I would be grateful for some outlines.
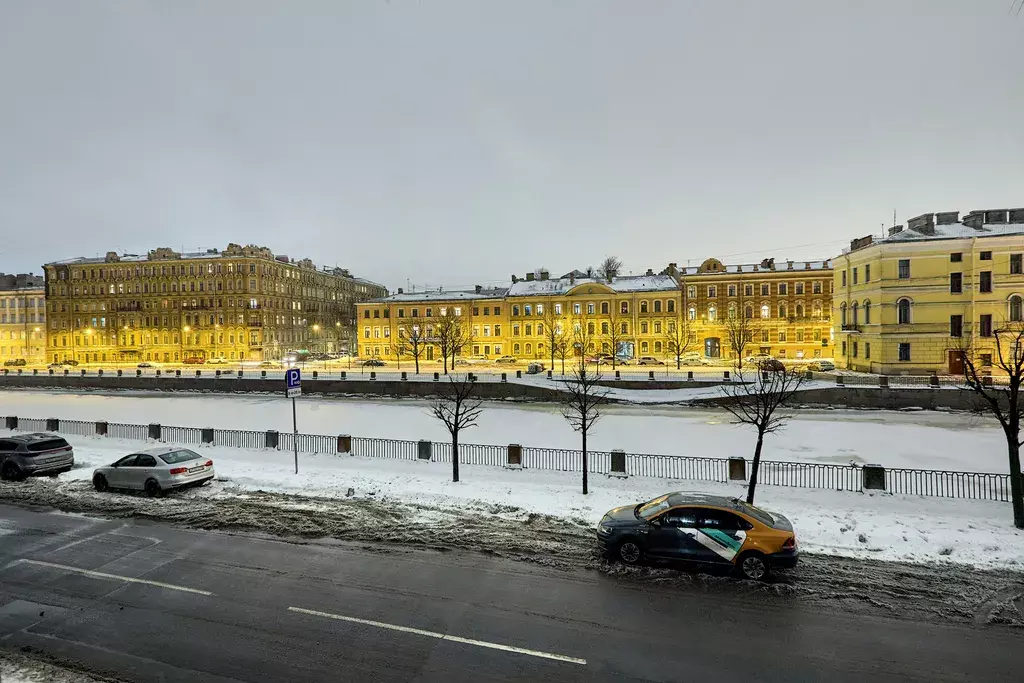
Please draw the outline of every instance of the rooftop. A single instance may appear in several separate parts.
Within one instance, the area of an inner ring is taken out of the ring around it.
[[[868,236],[852,240],[849,249],[844,249],[844,253],[861,249],[876,244],[893,244],[917,242],[925,242],[933,240],[979,238],[1024,235],[1024,208],[1007,209],[974,210],[959,218],[959,211],[928,213],[909,219],[906,228],[902,225],[890,227],[886,235],[880,237]]]
[[[574,271],[556,279],[538,279],[518,280],[508,289],[508,296],[537,296],[565,294],[570,290],[585,284],[599,284],[621,293],[648,291],[672,291],[678,289],[678,283],[672,275],[613,276],[604,279],[579,271]]]
[[[503,287],[495,288],[481,288],[473,290],[445,290],[441,289],[417,292],[405,292],[401,289],[395,294],[374,300],[366,303],[382,303],[421,302],[438,301],[442,302],[464,300],[500,299],[506,295],[508,288]]]
[[[775,258],[767,258],[758,263],[726,265],[717,259],[710,258],[706,260],[699,266],[693,267],[689,266],[679,269],[681,276],[705,276],[735,273],[813,271],[831,270],[833,262],[829,259],[810,261],[788,261],[776,263]]]

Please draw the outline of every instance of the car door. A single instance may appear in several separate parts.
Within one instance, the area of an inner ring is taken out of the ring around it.
[[[140,490],[144,489],[146,481],[151,477],[159,479],[156,475],[157,462],[154,456],[141,453],[131,470],[132,482],[131,488]]]
[[[9,440],[0,440],[0,467],[2,467],[8,455],[13,453],[17,448],[17,443]]]
[[[678,507],[668,510],[652,520],[652,528],[648,531],[647,552],[649,556],[673,560],[692,560],[699,549],[696,539],[699,513],[695,508]]]
[[[130,477],[130,472],[138,456],[137,454],[132,454],[121,459],[113,464],[104,475],[106,478],[109,486],[117,488],[127,488]]]
[[[702,509],[696,536],[699,547],[697,552],[698,561],[712,563],[732,563],[746,541],[746,532],[753,528],[750,523],[735,514],[724,510],[710,509]]]

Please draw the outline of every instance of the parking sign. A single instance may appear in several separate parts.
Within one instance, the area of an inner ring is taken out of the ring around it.
[[[285,372],[286,386],[286,397],[291,398],[301,395],[301,373],[299,368],[290,368]]]

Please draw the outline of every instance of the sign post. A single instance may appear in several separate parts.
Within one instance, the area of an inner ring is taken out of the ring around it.
[[[292,400],[293,423],[293,446],[294,452],[295,474],[298,474],[298,437],[297,424],[296,405],[295,398],[301,394],[301,373],[299,368],[288,368],[285,373],[286,385],[286,396]]]

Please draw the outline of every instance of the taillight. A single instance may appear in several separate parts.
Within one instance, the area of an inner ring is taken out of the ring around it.
[[[169,470],[169,474],[173,475],[182,474],[187,472],[187,468],[183,467],[179,467],[181,468],[173,468]]]
[[[782,546],[783,550],[794,550],[796,547],[796,541],[795,537],[788,537],[784,542]]]
[[[213,466],[213,462],[212,460],[208,460],[205,464],[206,467],[211,467]]]

